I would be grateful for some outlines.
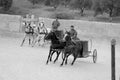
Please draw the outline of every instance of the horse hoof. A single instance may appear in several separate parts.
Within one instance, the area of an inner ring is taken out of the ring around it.
[[[46,65],[48,65],[48,62],[46,62]]]
[[[71,63],[71,66],[73,66],[73,63]]]
[[[56,61],[52,62],[55,64]]]
[[[59,66],[62,67],[64,65],[62,64]]]

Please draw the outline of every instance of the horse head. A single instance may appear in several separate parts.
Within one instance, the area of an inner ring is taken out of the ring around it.
[[[71,41],[71,39],[70,32],[66,31],[63,38],[64,41]]]
[[[45,40],[48,40],[55,41],[59,40],[56,35],[55,32],[52,31],[50,32],[46,35]]]

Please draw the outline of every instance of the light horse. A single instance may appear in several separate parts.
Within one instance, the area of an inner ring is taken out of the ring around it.
[[[25,37],[24,37],[22,42],[21,45],[22,47],[24,43],[27,38],[29,39],[29,46],[32,42],[34,31],[35,30],[31,27],[31,23],[29,22],[24,22],[25,32]]]
[[[37,35],[34,40],[33,43],[32,47],[33,45],[34,47],[36,43],[40,44],[38,45],[41,46],[39,45],[44,46],[45,42],[45,38],[44,40],[45,36],[52,30],[49,28],[47,28],[45,27],[43,22],[39,23],[40,24],[36,27],[37,31]],[[39,43],[42,42],[42,44]]]

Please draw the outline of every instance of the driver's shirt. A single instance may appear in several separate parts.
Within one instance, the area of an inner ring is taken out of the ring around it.
[[[70,32],[70,36],[73,38],[76,38],[77,36],[77,31],[74,29],[72,29],[68,32]]]

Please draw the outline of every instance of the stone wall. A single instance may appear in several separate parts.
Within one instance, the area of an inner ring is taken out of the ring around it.
[[[78,32],[78,34],[82,35],[95,36],[109,36],[118,37],[120,34],[120,24],[118,23],[112,23],[96,22],[85,21],[79,20],[60,20],[61,25],[60,28],[61,29],[67,28],[65,29],[69,30],[69,26],[74,25],[76,29]],[[0,22],[1,26],[0,24],[0,29],[4,29],[12,31],[16,31],[18,32],[22,30],[21,21],[20,23],[21,16],[15,15],[8,15],[0,14]],[[53,20],[55,19],[43,18],[40,17],[40,21],[42,22],[43,20],[45,24],[45,26],[50,28]]]
[[[20,26],[20,20],[21,16],[16,15],[12,15],[0,14],[0,29],[8,30],[13,31],[17,31],[17,33],[20,29],[19,30]]]

